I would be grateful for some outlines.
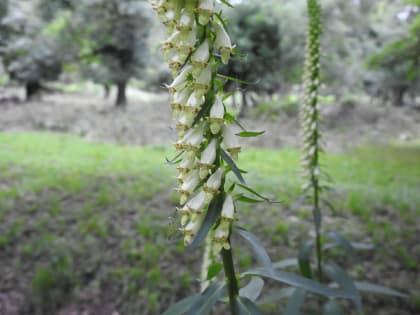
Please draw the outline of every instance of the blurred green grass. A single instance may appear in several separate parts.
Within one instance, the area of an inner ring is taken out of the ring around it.
[[[85,281],[86,275],[94,272],[95,281],[117,283],[120,288],[123,313],[155,314],[178,298],[193,290],[191,282],[198,272],[199,253],[186,255],[180,242],[175,245],[167,239],[174,231],[167,217],[173,215],[176,202],[175,185],[175,168],[165,163],[165,158],[174,155],[173,149],[161,146],[134,147],[90,142],[68,135],[44,133],[1,133],[0,141],[0,255],[7,258],[4,268],[18,269],[27,262],[33,265],[21,272],[31,281],[36,305],[47,314],[45,307],[53,299],[59,300],[52,306],[60,308],[60,298],[65,300],[67,287],[73,285],[74,295],[89,296],[89,292],[95,292],[95,285]],[[370,233],[376,242],[392,241],[396,244],[395,251],[405,268],[417,268],[415,255],[409,251],[410,243],[415,243],[415,227],[420,207],[420,146],[397,146],[363,148],[344,154],[326,154],[323,158],[324,168],[335,181],[331,185],[335,190],[329,194],[340,216],[350,216],[349,227],[356,226],[360,234]],[[252,215],[253,207],[244,205],[242,209],[246,215],[245,223],[270,246],[269,251],[275,253],[276,246],[285,246],[283,239],[287,237],[290,223],[284,218],[295,213],[289,209],[300,195],[299,151],[294,149],[273,150],[248,148],[240,155],[239,166],[250,172],[245,176],[250,185],[260,192],[284,201],[283,206],[262,204],[257,206],[262,215]],[[253,260],[242,252],[238,257],[240,267],[249,267]],[[310,219],[310,214],[297,209],[296,213],[303,220]],[[8,282],[0,277],[0,289]]]
[[[27,190],[36,191],[43,188],[60,188],[74,192],[81,190],[84,184],[81,180],[89,176],[131,176],[148,189],[139,192],[140,197],[143,193],[152,194],[169,187],[173,183],[174,169],[165,163],[165,157],[173,155],[173,150],[162,146],[148,147],[134,147],[88,142],[72,136],[43,133],[18,133],[14,134],[0,134],[0,170],[3,180],[12,179],[19,182],[19,191]],[[333,180],[331,184],[337,192],[346,192],[347,203],[343,207],[352,209],[352,200],[362,200],[367,203],[374,202],[390,203],[401,208],[414,207],[420,204],[420,196],[418,192],[420,185],[420,146],[391,146],[393,147],[364,148],[345,154],[326,154],[323,158],[324,168]],[[294,198],[298,195],[301,184],[299,165],[299,152],[294,149],[273,150],[269,149],[246,149],[240,156],[239,165],[250,172],[246,176],[252,185],[261,190],[269,192],[281,198]],[[13,190],[3,189],[0,195],[13,193]]]

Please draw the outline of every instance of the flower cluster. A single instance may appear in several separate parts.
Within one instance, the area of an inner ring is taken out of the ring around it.
[[[214,198],[223,196],[222,214],[211,232],[214,250],[229,249],[229,237],[231,224],[234,219],[235,206],[232,196],[224,192],[224,186],[227,167],[221,157],[221,151],[225,150],[233,160],[237,159],[240,147],[232,126],[225,119],[224,95],[222,89],[224,83],[218,80],[217,71],[220,64],[229,62],[233,47],[220,15],[215,13],[215,0],[156,0],[151,2],[161,21],[167,28],[168,38],[162,45],[164,57],[174,76],[173,82],[168,86],[175,125],[178,132],[178,139],[175,144],[176,150],[183,154],[178,167],[178,191],[180,195],[180,207],[176,210],[180,215],[185,245],[190,244],[199,231],[210,204]]]
[[[301,115],[303,135],[303,155],[302,160],[304,175],[307,181],[304,185],[304,189],[318,185],[320,173],[318,157],[320,149],[320,119],[318,97],[318,91],[320,83],[320,44],[319,40],[321,32],[320,7],[316,0],[308,0],[309,24],[307,42],[304,78],[304,97],[301,109]]]

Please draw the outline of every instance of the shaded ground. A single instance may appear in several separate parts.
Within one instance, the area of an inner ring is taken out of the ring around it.
[[[129,88],[128,96],[131,101],[126,110],[115,109],[111,100],[105,100],[96,94],[82,93],[44,95],[42,102],[20,103],[7,102],[0,103],[0,131],[51,131],[75,134],[88,139],[138,145],[153,144],[170,144],[174,141],[176,133],[169,126],[171,117],[166,93],[152,94]],[[324,107],[324,117],[325,141],[327,150],[337,152],[371,143],[376,145],[398,140],[420,139],[420,111],[409,107],[396,110],[392,108],[370,104],[353,106],[329,104]],[[296,114],[278,113],[275,118],[251,109],[251,118],[241,120],[249,130],[265,130],[266,134],[262,137],[248,141],[251,146],[275,148],[299,146],[298,118]],[[23,98],[21,90],[0,87],[0,95]]]
[[[173,139],[173,131],[167,127],[170,118],[165,95],[132,94],[131,98],[145,97],[145,103],[133,101],[126,111],[114,110],[110,102],[103,103],[101,97],[76,95],[47,95],[44,101],[17,105],[12,103],[0,104],[0,130],[9,132],[24,131],[55,131],[75,134],[88,139],[133,144],[153,144],[153,147],[139,148],[87,143],[74,138],[44,134],[0,133],[0,314],[49,315],[105,315],[158,314],[170,304],[198,288],[196,279],[200,266],[200,253],[186,254],[174,235],[178,219],[170,223],[177,196],[167,188],[174,186],[174,168],[163,164],[163,157],[171,154],[166,147]],[[355,278],[385,285],[410,293],[408,300],[366,295],[366,314],[393,315],[410,315],[420,313],[419,269],[420,251],[417,238],[420,233],[419,211],[420,167],[420,152],[418,147],[403,147],[365,149],[346,155],[327,155],[324,162],[335,181],[335,192],[329,195],[337,210],[335,217],[326,209],[325,228],[338,230],[355,241],[374,244],[376,250],[359,252],[363,264],[354,263],[354,259],[338,258],[343,266],[350,267]],[[261,238],[275,261],[296,255],[296,247],[311,230],[309,208],[296,204],[299,194],[299,153],[294,150],[277,150],[250,149],[241,154],[240,166],[250,171],[247,178],[258,191],[285,201],[284,205],[241,206],[240,222]],[[418,137],[418,114],[392,114],[386,110],[378,110],[377,119],[366,115],[363,107],[352,112],[345,115],[331,111],[325,122],[331,147],[337,152],[346,149],[349,144],[358,145],[381,133],[377,143],[401,138]],[[268,136],[255,145],[273,147],[296,146],[297,118],[281,118],[277,121],[244,122],[253,129],[267,129]],[[238,270],[242,271],[256,264],[242,245],[236,252]],[[284,300],[266,306],[268,314],[277,315],[284,306]],[[352,126],[345,117],[358,123]],[[338,257],[339,252],[334,251],[330,255]],[[226,314],[222,309],[214,315]],[[271,289],[280,287],[270,284]]]

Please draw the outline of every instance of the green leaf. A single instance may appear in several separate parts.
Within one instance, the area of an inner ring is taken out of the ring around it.
[[[216,277],[220,272],[223,268],[223,264],[219,263],[213,263],[208,269],[207,276],[207,280],[210,280]]]
[[[305,300],[305,296],[306,296],[305,290],[301,289],[295,289],[291,297],[288,302],[288,303],[284,312],[284,315],[299,315],[302,307]]]
[[[268,198],[260,194],[251,188],[243,184],[238,183],[237,185],[245,190],[262,199],[265,201],[272,203],[279,203],[281,202],[276,202],[272,201]]]
[[[349,299],[353,300],[359,298],[351,293],[331,288],[315,281],[304,277],[281,270],[276,270],[254,269],[248,271],[241,274],[242,277],[247,276],[259,276],[269,278],[279,282],[287,284],[319,295],[331,298],[342,298]]]
[[[246,130],[233,115],[227,112],[225,112],[224,118],[227,122],[232,123],[234,123],[244,131],[246,131]]]
[[[356,281],[355,284],[356,287],[359,291],[364,292],[376,294],[388,295],[393,296],[404,298],[408,298],[409,296],[408,295],[393,289],[388,288],[383,286],[367,282],[360,282]]]
[[[281,269],[290,267],[294,267],[298,266],[298,259],[294,258],[289,258],[277,262],[273,264],[273,268],[277,269]]]
[[[362,311],[362,304],[361,297],[358,290],[355,285],[353,279],[349,276],[345,270],[341,268],[337,265],[333,263],[329,263],[331,264],[324,265],[322,269],[325,274],[331,279],[337,283],[343,290],[353,295],[357,296],[354,301],[360,314]]]
[[[252,83],[250,82],[246,82],[248,81],[241,80],[237,78],[232,77],[227,75],[225,75],[218,73],[217,76],[224,79],[238,83],[246,84],[248,85]]]
[[[324,304],[323,309],[323,315],[342,315],[343,313],[341,306],[334,300],[331,300]]]
[[[228,2],[230,1],[224,0],[220,0],[221,2],[229,7],[233,8],[233,5],[230,3]]]
[[[180,157],[184,152],[185,151],[181,151],[181,152],[176,155],[176,156],[171,159],[168,159],[166,156],[165,159],[167,163],[168,164],[172,165],[176,164],[180,161]]]
[[[198,294],[186,298],[176,303],[169,307],[169,309],[165,311],[162,315],[180,315],[185,314],[192,305],[194,303],[199,299],[202,297]]]
[[[239,180],[241,183],[245,184],[245,180],[244,179],[242,176],[241,172],[229,155],[223,150],[221,150],[221,156],[224,161],[225,161]]]
[[[269,256],[261,242],[258,240],[256,236],[242,228],[238,227],[236,227],[234,231],[236,232],[243,238],[247,241],[256,257],[257,261],[267,270],[273,269],[272,262]]]
[[[233,95],[233,92],[228,92],[230,93],[225,93],[223,96],[223,101],[224,101]]]
[[[327,236],[346,252],[345,253],[351,256],[356,260],[360,260],[359,259],[351,243],[343,236],[338,232],[334,231],[327,233]]]
[[[236,134],[236,135],[240,137],[257,137],[265,133],[265,131],[243,131]]]
[[[265,202],[265,200],[257,199],[252,198],[244,195],[242,193],[235,198],[238,202],[239,201],[246,203],[254,204],[258,203]]]
[[[238,297],[236,301],[236,306],[238,315],[262,315],[262,314],[258,307],[254,302],[249,299],[245,297]]]
[[[241,297],[245,297],[252,301],[256,301],[260,295],[264,286],[264,280],[263,280],[259,277],[253,277],[247,285],[239,290],[239,294]]]
[[[272,303],[281,299],[288,298],[290,298],[293,294],[295,290],[295,288],[291,287],[287,288],[284,288],[278,291],[268,295],[258,301],[258,305],[263,305]]]
[[[188,311],[187,315],[205,315],[210,314],[213,307],[218,301],[222,296],[224,294],[225,284],[219,283],[213,283],[202,293],[198,300],[196,300]]]
[[[308,278],[312,278],[312,272],[310,263],[310,259],[314,245],[314,240],[311,239],[306,241],[300,246],[298,258],[299,268],[302,274],[303,275]]]
[[[197,248],[205,238],[212,227],[219,217],[220,215],[224,199],[223,194],[219,194],[210,202],[205,218],[197,234],[190,245],[186,248],[189,250],[192,250]]]

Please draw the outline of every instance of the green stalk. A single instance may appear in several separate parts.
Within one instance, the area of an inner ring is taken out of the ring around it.
[[[306,149],[304,157],[309,164],[305,167],[305,171],[309,171],[311,175],[308,179],[310,184],[312,197],[313,209],[313,217],[315,226],[316,238],[316,254],[317,274],[320,281],[322,281],[322,233],[321,229],[322,219],[320,205],[320,200],[321,188],[319,182],[319,158],[320,148],[319,111],[317,106],[318,100],[318,93],[320,78],[320,45],[319,41],[321,33],[321,16],[319,4],[317,0],[307,0],[307,8],[309,20],[308,23],[307,48],[305,67],[305,75],[304,79],[305,89],[305,100],[303,106],[302,114],[304,135],[304,143],[309,143],[311,147]]]
[[[226,277],[230,309],[232,315],[237,315],[236,300],[239,294],[238,282],[236,276],[233,261],[233,256],[231,248],[227,250],[225,249],[221,249],[221,253],[223,261],[225,275]]]

